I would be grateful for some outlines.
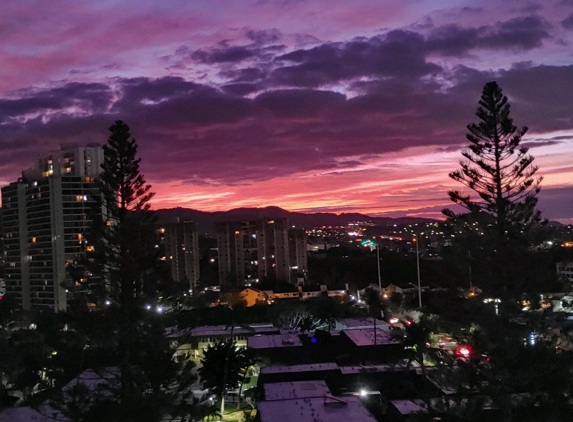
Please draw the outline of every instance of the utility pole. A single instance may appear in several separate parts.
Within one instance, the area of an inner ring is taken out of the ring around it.
[[[381,294],[382,293],[381,280],[380,258],[379,245],[379,243],[378,242],[376,247],[377,251],[377,262],[378,278],[379,294]]]
[[[469,275],[469,284],[470,294],[473,290],[472,275],[471,256],[471,251],[468,250],[468,257]]]
[[[419,307],[421,310],[422,306],[421,286],[420,271],[419,250],[419,237],[416,233],[415,243],[416,241],[416,250],[417,270],[418,291]]]

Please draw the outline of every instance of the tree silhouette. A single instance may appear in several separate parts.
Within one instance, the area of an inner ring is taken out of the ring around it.
[[[110,128],[111,134],[104,148],[104,160],[99,183],[101,194],[103,219],[97,220],[100,224],[94,234],[95,250],[102,273],[110,293],[123,309],[128,309],[133,306],[135,298],[141,295],[143,274],[151,262],[155,261],[146,247],[150,242],[143,242],[149,234],[147,229],[154,220],[154,215],[149,211],[151,199],[154,195],[139,168],[141,159],[137,157],[137,143],[131,136],[128,125],[121,121],[117,121]]]
[[[450,199],[473,214],[484,213],[491,216],[497,233],[501,236],[523,230],[524,226],[529,226],[542,220],[540,213],[536,208],[538,194],[542,177],[535,177],[538,167],[532,165],[534,158],[528,154],[528,148],[519,145],[527,130],[527,126],[520,129],[513,125],[513,120],[509,117],[510,107],[508,100],[496,82],[489,82],[484,87],[476,114],[481,122],[467,125],[469,133],[465,136],[470,143],[469,149],[462,152],[462,156],[467,160],[460,163],[461,169],[450,173],[452,179],[463,184],[478,194],[479,200],[456,190],[449,191]],[[451,210],[445,210],[446,215],[455,216]]]
[[[224,404],[224,396],[229,389],[233,389],[239,386],[244,376],[244,371],[253,364],[253,359],[245,347],[237,348],[235,341],[222,341],[210,346],[205,350],[203,359],[201,360],[202,366],[198,370],[204,388],[209,388]],[[225,413],[223,403],[221,409],[221,414]]]
[[[494,252],[489,258],[493,276],[497,275],[496,286],[506,295],[511,275],[504,263],[510,260],[511,250],[523,245],[527,234],[541,222],[541,212],[536,208],[542,177],[536,175],[538,168],[532,164],[535,158],[528,154],[528,149],[520,144],[528,128],[517,129],[510,117],[510,106],[508,100],[496,82],[490,82],[485,85],[476,113],[479,122],[468,125],[466,138],[470,143],[468,149],[462,152],[464,159],[460,163],[461,168],[448,174],[453,179],[478,194],[473,196],[457,190],[449,191],[449,197],[454,203],[466,209],[469,213],[465,215],[457,214],[449,209],[443,209],[444,214],[466,227],[477,224],[479,228],[485,235],[481,250],[488,249]]]
[[[86,237],[88,241],[87,258],[91,272],[103,280],[110,308],[105,317],[109,325],[106,338],[93,339],[92,349],[100,349],[99,344],[106,344],[106,354],[111,350],[112,364],[118,366],[119,390],[114,401],[118,420],[133,420],[136,408],[142,409],[152,402],[158,408],[158,399],[165,400],[164,380],[173,379],[175,370],[171,362],[172,352],[164,336],[163,321],[152,321],[142,308],[142,300],[150,290],[148,281],[159,267],[159,255],[154,246],[158,243],[157,234],[153,225],[155,221],[149,202],[154,195],[139,168],[141,159],[137,157],[138,145],[131,135],[129,127],[123,121],[116,121],[110,128],[110,136],[103,147],[104,157],[101,174],[98,181],[100,191],[98,217],[93,219],[93,229]],[[94,331],[86,332],[90,336],[94,336]],[[145,416],[152,419],[150,411]],[[148,394],[153,391],[153,398]]]

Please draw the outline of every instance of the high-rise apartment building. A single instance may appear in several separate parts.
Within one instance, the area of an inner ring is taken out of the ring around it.
[[[252,261],[251,258],[251,248],[245,248],[245,244],[252,245],[253,243],[252,239],[256,240],[256,232],[252,227],[252,222],[225,222],[216,225],[216,232],[218,252],[219,274],[219,283],[240,286],[244,285],[246,279],[255,278],[250,270]],[[255,244],[254,251],[256,256],[256,242]]]
[[[290,276],[288,236],[288,227],[286,219],[275,219],[271,220],[264,220],[259,223],[257,234],[258,258],[258,278],[271,277],[275,278],[280,281],[290,282]]]
[[[189,289],[195,290],[199,280],[200,271],[199,262],[200,256],[198,238],[198,232],[194,222],[187,221],[181,222],[168,223],[164,227],[164,237],[166,258],[170,261],[171,275],[174,280],[179,282],[188,281],[189,285]]]
[[[307,265],[306,252],[306,237],[299,235],[290,236],[286,219],[264,219],[257,221],[219,223],[216,227],[219,258],[219,279],[221,284],[229,284],[240,286],[258,281],[266,277],[270,277],[280,281],[291,282],[293,271],[295,276],[300,271],[306,274]],[[291,257],[291,249],[296,256]],[[290,242],[299,242],[293,246]]]
[[[292,273],[296,274],[297,279],[306,279],[308,272],[308,254],[307,247],[308,241],[306,232],[304,229],[296,228],[288,228],[289,244],[289,250],[290,268]]]
[[[67,309],[67,287],[72,282],[67,268],[78,260],[85,251],[84,235],[89,230],[98,192],[96,180],[100,173],[103,160],[103,149],[98,145],[79,146],[73,145],[63,145],[61,150],[40,158],[31,169],[25,170],[17,181],[2,188],[3,228],[6,293],[11,296],[25,309],[48,307],[60,311]]]

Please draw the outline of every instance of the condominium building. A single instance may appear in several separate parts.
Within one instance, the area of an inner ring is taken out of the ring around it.
[[[308,273],[308,253],[307,249],[308,241],[306,232],[304,229],[296,228],[289,228],[288,232],[289,240],[289,250],[290,268],[292,273],[296,274],[297,279],[305,279]]]
[[[556,265],[557,274],[561,281],[566,282],[573,282],[573,262],[558,262]]]
[[[77,262],[85,250],[85,233],[89,230],[98,192],[96,179],[100,173],[103,160],[103,149],[97,145],[82,147],[74,145],[63,145],[61,150],[39,158],[33,167],[22,172],[22,177],[2,189],[3,228],[6,294],[11,296],[26,310],[47,307],[61,312],[67,308],[69,285],[77,280],[71,280],[68,268]]]
[[[257,259],[256,226],[254,222],[225,222],[216,225],[216,232],[218,253],[219,273],[219,280],[220,284],[229,284],[237,286],[242,286],[247,283],[246,280],[250,280],[254,281],[259,278],[256,271],[257,265]]]
[[[297,231],[290,232],[286,219],[264,219],[259,221],[231,222],[221,223],[216,226],[219,258],[219,279],[221,284],[230,284],[238,286],[248,285],[268,277],[281,281],[290,282],[299,272],[306,275],[307,267],[306,236]]]
[[[171,273],[172,278],[177,282],[189,282],[189,289],[195,290],[199,280],[199,262],[200,256],[198,238],[198,232],[195,223],[190,221],[180,222],[169,223],[164,226],[164,236],[166,259],[170,261]]]

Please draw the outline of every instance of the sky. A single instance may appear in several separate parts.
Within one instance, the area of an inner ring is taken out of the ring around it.
[[[466,126],[477,121],[475,112],[484,83],[496,80],[510,100],[513,124],[530,128],[523,140],[543,176],[539,206],[546,218],[573,224],[573,0],[470,0],[192,0],[2,0],[0,23],[0,185],[15,181],[37,158],[67,142],[105,144],[113,121],[125,120],[138,143],[142,171],[155,192],[153,208],[184,207],[208,211],[272,205],[303,212],[361,212],[377,216],[417,216],[440,218],[440,209],[450,206],[447,190],[464,188],[447,176],[459,167],[462,151],[467,147]]]

